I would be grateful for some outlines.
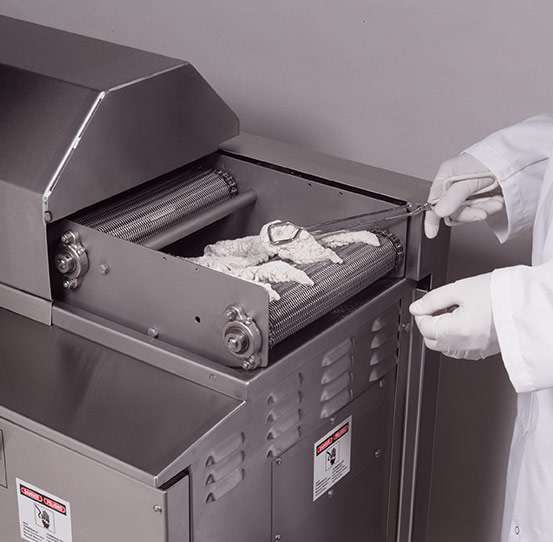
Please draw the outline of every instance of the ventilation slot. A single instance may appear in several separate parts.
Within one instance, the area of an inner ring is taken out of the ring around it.
[[[370,369],[369,379],[371,382],[379,380],[392,370],[397,365],[398,357],[399,331],[400,310],[398,306],[393,306],[377,318],[374,321],[371,328],[369,361]]]
[[[291,378],[287,378],[284,382],[280,383],[278,387],[272,390],[267,399],[266,421],[267,427],[266,440],[268,444],[267,453],[267,457],[271,458],[281,454],[301,439],[302,433],[301,429],[302,415],[301,405],[303,397],[300,390],[301,382],[301,377],[294,374]],[[297,389],[291,393],[289,391],[295,387]]]
[[[216,501],[240,484],[245,476],[244,464],[246,456],[243,446],[245,439],[245,435],[241,433],[228,439],[210,453],[205,463],[205,484],[207,491],[206,503]]]
[[[321,414],[321,418],[326,418],[332,415],[348,404],[353,397],[353,361],[354,340],[350,337],[337,345],[330,350],[323,356],[322,365],[323,369],[321,379],[322,388],[321,391],[321,401],[322,405]]]

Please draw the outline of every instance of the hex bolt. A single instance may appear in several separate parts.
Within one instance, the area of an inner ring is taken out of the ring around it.
[[[75,279],[65,279],[63,282],[63,287],[66,289],[73,290],[77,288],[78,286],[78,281]]]
[[[148,336],[149,336],[152,338],[157,338],[159,335],[159,330],[155,327],[149,327],[147,331]]]
[[[108,263],[107,262],[103,262],[98,265],[97,269],[100,274],[104,276],[108,274],[110,270],[110,267]]]
[[[163,510],[161,506],[157,505],[154,505],[153,508],[154,512],[157,513],[162,513]]]
[[[233,307],[228,307],[225,311],[224,315],[227,320],[231,321],[235,319],[238,315],[238,311]]]
[[[242,368],[246,370],[250,370],[254,368],[254,363],[252,360],[248,359],[246,360],[245,358],[242,363]]]
[[[68,231],[64,233],[63,233],[61,237],[61,242],[64,244],[71,244],[74,240],[75,239],[74,234],[72,231]]]

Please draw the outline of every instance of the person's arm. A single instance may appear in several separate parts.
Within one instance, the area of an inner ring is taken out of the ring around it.
[[[534,267],[518,266],[495,270],[492,274],[490,285],[493,317],[503,360],[513,386],[517,392],[528,392],[553,387],[553,259],[543,264]]]
[[[544,114],[529,119],[494,133],[464,151],[477,159],[491,171],[499,182],[505,202],[505,211],[498,213],[487,218],[488,223],[502,242],[524,230],[532,228],[542,182],[553,145],[553,114]]]

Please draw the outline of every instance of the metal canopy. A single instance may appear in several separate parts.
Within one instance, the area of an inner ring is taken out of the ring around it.
[[[239,130],[238,119],[195,69],[187,62],[0,16],[0,196],[0,249],[3,255],[0,265],[0,282],[50,300],[45,222],[59,219],[83,208],[192,162],[215,151],[220,143],[236,135]]]

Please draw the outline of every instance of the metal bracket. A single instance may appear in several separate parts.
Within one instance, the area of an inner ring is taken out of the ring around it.
[[[225,315],[227,322],[222,329],[223,340],[228,351],[235,356],[242,359],[242,368],[248,370],[252,370],[258,367],[261,363],[261,357],[260,352],[262,344],[262,335],[253,319],[247,315],[244,309],[238,304],[228,306],[225,311]]]
[[[64,276],[63,286],[67,289],[76,289],[80,284],[89,267],[88,257],[85,248],[81,243],[80,236],[78,232],[70,230],[61,235],[61,242],[56,251],[54,263],[58,272]]]

